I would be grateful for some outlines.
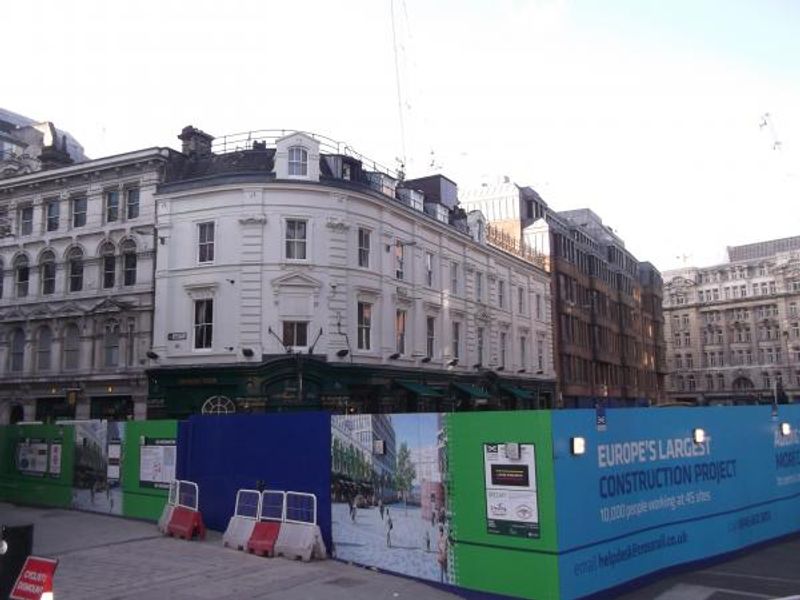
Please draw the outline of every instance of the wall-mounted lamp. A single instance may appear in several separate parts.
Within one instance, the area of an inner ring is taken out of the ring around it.
[[[242,353],[245,357],[250,358],[254,356],[254,352],[252,348],[242,348]]]
[[[431,361],[431,357],[429,356],[425,356],[427,357],[423,357],[421,360],[422,363],[428,363]]]
[[[396,360],[402,355],[399,353],[395,353],[387,357],[391,360]]]
[[[543,374],[543,370],[539,369],[541,370],[537,370],[536,373],[537,375],[541,375]]]
[[[481,364],[480,362],[473,365],[472,368],[477,370],[481,368],[482,366],[482,362]]]
[[[789,436],[791,433],[791,425],[787,422],[782,422],[780,425],[780,432],[782,436]]]
[[[571,438],[570,442],[571,450],[571,454],[576,456],[583,455],[586,450],[586,441],[584,437],[577,436]]]
[[[524,373],[526,370],[527,369],[523,368],[517,371],[518,374]]]
[[[701,428],[695,428],[693,431],[693,440],[695,444],[703,444],[706,440],[706,432]]]
[[[342,358],[346,357],[349,353],[349,349],[341,349],[336,352],[337,357]]]
[[[147,358],[151,359],[152,360],[157,360],[159,359],[159,355],[153,351],[149,349],[146,353]]]
[[[447,363],[448,368],[449,367],[453,367],[457,365],[459,361],[459,359],[455,358],[451,360]]]
[[[234,347],[230,346],[227,346],[223,348],[226,349],[224,350],[231,352],[234,350]]]
[[[500,366],[495,369],[499,372],[500,372],[504,371],[505,367],[504,366]]]

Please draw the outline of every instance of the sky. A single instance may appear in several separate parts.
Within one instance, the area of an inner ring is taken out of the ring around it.
[[[32,118],[52,121],[75,136],[92,158],[153,146],[179,147],[178,132],[189,123],[216,136],[260,129],[302,129],[344,141],[363,154],[391,167],[404,163],[408,178],[442,171],[463,189],[504,176],[535,188],[555,211],[589,207],[620,235],[634,255],[662,270],[724,262],[726,246],[800,234],[800,2],[785,0],[344,0],[340,2],[229,0],[107,2],[46,0],[3,6],[5,64],[0,79],[0,106]]]

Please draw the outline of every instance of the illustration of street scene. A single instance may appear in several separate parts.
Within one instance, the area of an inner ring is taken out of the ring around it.
[[[75,423],[75,463],[73,481],[72,507],[82,510],[122,515],[122,492],[120,486],[120,452],[124,423],[109,422],[98,420]]]
[[[442,473],[445,467],[446,445],[442,414],[392,414],[336,416],[332,417],[332,507],[334,551],[337,558],[441,582],[449,582],[448,519]]]

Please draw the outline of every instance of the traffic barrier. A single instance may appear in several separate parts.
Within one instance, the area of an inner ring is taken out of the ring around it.
[[[177,479],[177,502],[172,511],[166,530],[166,535],[179,537],[188,540],[195,538],[205,539],[206,529],[199,511],[199,491],[196,483]]]
[[[281,525],[275,545],[274,552],[287,558],[308,561],[312,558],[325,558],[326,550],[317,521],[317,500],[315,495],[306,493],[287,491],[285,497],[284,521]]]
[[[171,519],[174,508],[177,502],[178,492],[178,482],[173,480],[170,484],[168,498],[158,522],[158,529],[162,534],[166,534],[168,525]]]
[[[261,494],[256,490],[248,490],[244,489],[237,492],[234,516],[230,519],[223,537],[223,546],[243,550],[248,544],[260,513],[261,501]]]
[[[247,550],[258,555],[270,557],[274,556],[275,545],[280,531],[285,514],[285,491],[266,490],[261,494],[258,520],[255,524],[252,534],[247,544]]]

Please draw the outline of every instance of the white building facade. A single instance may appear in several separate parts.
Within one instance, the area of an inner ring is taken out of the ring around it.
[[[452,403],[478,407],[498,402],[546,405],[552,402],[553,372],[548,273],[538,264],[486,244],[483,215],[459,211],[454,183],[442,177],[400,182],[383,172],[365,170],[366,163],[307,134],[297,133],[230,153],[211,150],[211,136],[187,128],[182,136],[187,162],[182,175],[161,185],[157,194],[159,239],[153,348],[155,369],[151,372],[151,407],[175,416],[199,410],[266,410],[293,403],[375,412],[398,409],[397,398],[407,396],[412,410]]]

